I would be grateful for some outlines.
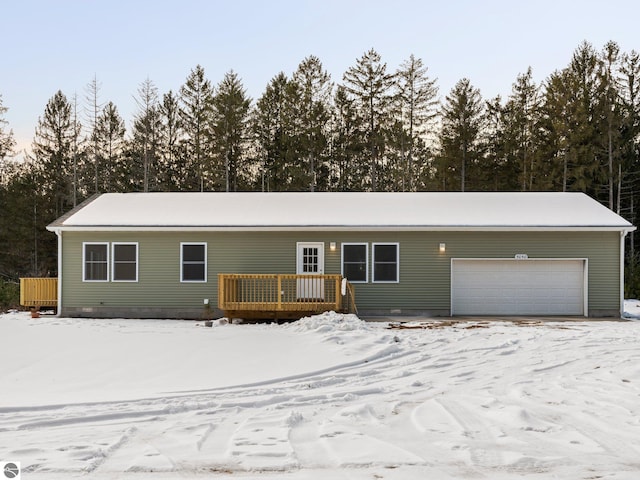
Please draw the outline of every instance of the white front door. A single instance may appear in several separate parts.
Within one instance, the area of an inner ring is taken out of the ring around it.
[[[296,273],[299,275],[320,275],[324,274],[324,243],[320,242],[299,242],[297,245],[297,264]],[[307,277],[297,279],[297,299],[320,300],[324,300],[324,279],[320,278]]]

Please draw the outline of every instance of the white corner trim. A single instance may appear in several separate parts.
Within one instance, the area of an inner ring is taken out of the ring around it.
[[[62,306],[62,291],[63,273],[62,244],[63,238],[62,231],[56,230],[55,232],[57,237],[58,243],[58,257],[57,261],[58,265],[58,272],[57,297],[57,312],[56,316],[59,317],[61,316]]]

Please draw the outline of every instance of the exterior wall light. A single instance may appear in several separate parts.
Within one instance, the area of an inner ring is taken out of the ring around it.
[[[444,243],[440,243],[439,246],[439,251],[440,253],[444,253],[446,250],[446,244]]]
[[[330,249],[331,251],[335,251],[336,249],[336,242],[330,242]]]

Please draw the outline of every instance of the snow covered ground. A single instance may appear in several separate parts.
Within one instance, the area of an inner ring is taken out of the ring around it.
[[[218,325],[208,328],[184,321],[116,320],[87,320],[46,317],[33,319],[24,313],[0,314],[0,461],[21,461],[24,479],[95,478],[100,479],[271,478],[299,480],[350,479],[632,479],[640,478],[640,321],[527,322],[516,324],[506,321],[451,322],[446,319],[413,329],[388,329],[386,323],[366,323],[353,316],[327,314],[284,325]],[[626,315],[640,318],[640,301],[631,301]]]
[[[634,299],[624,300],[624,310],[623,317],[629,319],[640,319],[640,300]]]

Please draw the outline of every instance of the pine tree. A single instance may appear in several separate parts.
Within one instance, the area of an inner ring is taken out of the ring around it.
[[[160,114],[158,106],[158,93],[157,86],[148,78],[139,85],[138,94],[135,100],[139,111],[135,114],[132,132],[133,136],[132,143],[132,148],[135,160],[141,165],[142,175],[142,190],[148,193],[150,183],[156,184],[157,179],[151,180],[152,171],[157,165],[157,157],[159,146]]]
[[[399,105],[402,130],[402,141],[406,136],[406,142],[401,141],[402,173],[402,190],[414,191],[417,172],[421,169],[416,169],[414,165],[415,150],[421,141],[435,139],[434,133],[435,129],[433,125],[437,115],[438,96],[438,88],[435,79],[430,79],[427,75],[427,69],[420,58],[415,58],[413,53],[400,67],[396,73]]]
[[[78,125],[74,123],[72,115],[72,106],[62,92],[58,91],[47,103],[43,116],[39,118],[32,147],[33,157],[27,158],[28,171],[23,178],[27,181],[27,188],[31,189],[29,199],[23,206],[27,218],[32,223],[25,228],[31,228],[30,242],[33,246],[31,264],[31,271],[43,275],[49,270],[55,268],[56,248],[56,240],[45,233],[45,226],[72,208],[73,196],[73,142],[79,131]]]
[[[569,133],[569,140],[570,158],[573,162],[570,183],[571,190],[586,192],[597,198],[600,191],[599,185],[603,181],[602,162],[603,153],[599,145],[599,129],[603,128],[599,121],[602,117],[599,88],[599,61],[597,53],[589,43],[583,42],[576,50],[568,67],[568,71],[572,81],[567,84],[573,88],[571,93],[569,114],[574,128]]]
[[[252,120],[252,128],[258,151],[263,188],[269,191],[279,191],[300,190],[303,186],[302,177],[304,173],[300,163],[299,118],[294,112],[300,97],[300,91],[296,84],[291,82],[282,71],[270,81],[261,97],[257,101]]]
[[[637,213],[640,208],[640,196],[636,193],[640,187],[640,54],[634,50],[622,55],[619,76],[620,97],[622,117],[620,136],[621,145],[620,158],[621,172],[619,179],[618,191],[621,197],[619,213],[623,214],[632,224],[637,225]],[[626,269],[629,276],[629,284],[633,286],[631,293],[637,295],[640,289],[640,282],[637,276],[640,265],[640,260],[637,255],[638,249],[635,232],[630,232],[627,251],[628,264],[630,268]]]
[[[180,116],[180,106],[178,97],[171,91],[163,95],[162,100],[158,108],[160,117],[160,138],[159,142],[160,156],[160,165],[158,175],[160,178],[159,183],[162,189],[170,191],[175,190],[181,190],[186,188],[184,181],[187,176],[187,165],[185,149],[181,140],[182,124]]]
[[[8,108],[3,105],[2,99],[2,95],[0,95],[0,166],[2,165],[2,161],[13,153],[13,149],[16,144],[14,139],[12,130],[7,131],[7,127],[8,123],[2,116],[7,112]]]
[[[95,74],[93,79],[86,87],[86,92],[85,99],[86,103],[85,112],[86,119],[85,123],[87,130],[86,136],[89,140],[88,145],[88,152],[93,162],[93,183],[94,185],[93,192],[98,194],[99,188],[99,164],[97,139],[95,135],[95,131],[98,122],[98,118],[104,105],[99,100],[99,94],[101,86]]]
[[[10,184],[13,179],[12,170],[9,164],[5,165],[4,159],[12,154],[15,143],[12,130],[5,130],[8,123],[3,117],[4,113],[8,110],[2,103],[2,97],[0,94],[0,211],[3,212],[0,216],[0,288],[2,285],[2,276],[7,274],[9,267],[6,257],[9,253],[11,241],[7,234],[12,220],[10,220],[9,204],[11,200],[9,189]]]
[[[75,124],[75,129],[71,147],[73,179],[72,182],[72,197],[73,195],[72,206],[75,208],[81,198],[86,197],[89,189],[84,185],[86,181],[84,173],[84,166],[86,154],[84,150],[83,140],[81,136],[82,132],[82,126],[78,117],[78,101],[77,94],[73,94],[71,118],[74,126]]]
[[[354,101],[350,99],[343,86],[338,86],[334,98],[330,147],[332,163],[331,169],[332,173],[332,183],[338,191],[358,191],[363,189],[362,180],[366,170],[363,155],[365,142],[361,119],[354,105]]]
[[[479,160],[480,156],[480,138],[484,109],[480,91],[472,86],[469,79],[464,78],[457,82],[447,97],[441,111],[442,119],[442,129],[440,137],[441,155],[438,175],[441,182],[442,190],[452,190],[454,178],[459,179],[460,191],[466,191],[467,175],[467,170],[470,164]]]
[[[3,167],[4,174],[0,181],[0,260],[0,284],[3,278],[16,283],[21,276],[44,276],[51,272],[55,272],[56,262],[56,242],[44,230],[50,215],[43,216],[48,200],[42,196],[42,185],[32,158],[28,158],[25,162],[7,162]],[[17,302],[13,306],[17,306]]]
[[[323,68],[321,61],[316,56],[309,56],[302,61],[293,75],[292,81],[296,83],[301,96],[301,102],[295,105],[300,122],[300,133],[301,153],[306,160],[308,167],[308,176],[307,183],[311,192],[315,191],[318,185],[322,191],[328,189],[328,133],[327,126],[330,116],[330,102],[333,86],[330,80],[330,76]]]
[[[541,151],[541,157],[547,159],[546,170],[551,181],[550,190],[559,190],[564,192],[568,190],[570,175],[574,152],[571,146],[571,134],[577,127],[574,112],[575,104],[572,100],[574,93],[574,79],[569,70],[565,70],[553,72],[548,78],[545,83],[542,107],[542,113],[540,126],[541,130],[541,139],[539,147]]]
[[[219,84],[215,95],[212,100],[213,114],[213,131],[216,152],[224,172],[219,178],[224,181],[224,186],[220,186],[226,191],[237,191],[240,185],[240,178],[243,172],[242,163],[244,156],[243,150],[245,146],[248,134],[248,117],[251,101],[248,97],[240,79],[236,73],[231,70],[225,74],[223,79]]]
[[[486,146],[485,155],[486,159],[485,168],[485,190],[500,191],[505,190],[509,191],[516,190],[518,187],[516,166],[508,152],[506,133],[509,118],[500,96],[499,95],[486,102],[485,113],[485,128],[483,134]]]
[[[130,186],[130,170],[124,165],[123,158],[125,143],[125,128],[124,121],[120,116],[116,106],[109,101],[98,118],[98,122],[94,131],[94,140],[98,147],[99,183],[100,191],[106,192],[119,191],[127,191]]]
[[[191,72],[180,89],[180,116],[185,137],[188,157],[192,162],[187,169],[193,169],[196,182],[187,182],[187,189],[198,189],[204,192],[205,186],[210,187],[210,181],[213,174],[213,168],[212,149],[210,144],[212,123],[212,101],[214,93],[210,82],[205,76],[204,69],[198,64]]]
[[[518,75],[504,109],[507,118],[504,141],[508,152],[508,160],[518,166],[517,170],[520,180],[520,187],[521,191],[533,190],[537,173],[535,137],[539,121],[540,107],[540,99],[539,88],[533,81],[531,68],[529,67],[526,73]]]
[[[16,226],[21,220],[17,201],[22,200],[25,195],[24,191],[15,191],[13,187],[17,186],[16,171],[20,164],[12,162],[3,162],[6,158],[12,155],[15,144],[12,131],[7,129],[8,123],[2,116],[9,110],[2,104],[2,98],[0,94],[0,213],[0,261],[0,308],[8,307],[9,300],[2,295],[7,280],[17,281],[20,271],[27,271],[20,268],[20,261],[22,257],[28,258],[28,254],[21,255],[25,245],[22,236],[14,236]]]
[[[617,43],[609,41],[605,46],[601,54],[601,62],[599,75],[600,107],[602,114],[604,138],[602,144],[606,152],[608,203],[609,208],[620,213],[621,201],[622,165],[620,161],[620,137],[623,119],[622,117],[623,111],[620,99],[620,87],[618,83],[617,72],[620,53]]]
[[[59,90],[47,103],[43,117],[39,118],[35,136],[32,148],[40,181],[46,196],[50,199],[55,217],[65,212],[72,203],[72,146],[76,132],[71,113],[73,108],[63,93]]]
[[[621,140],[623,146],[622,153],[627,170],[634,171],[640,166],[640,54],[633,50],[628,54],[624,54],[622,57],[619,75],[620,100],[623,113],[623,118]]]
[[[391,88],[395,78],[386,72],[386,63],[382,63],[380,55],[373,49],[367,52],[357,61],[356,65],[348,69],[343,76],[343,88],[354,101],[354,105],[362,119],[366,134],[366,146],[368,151],[369,161],[368,167],[369,187],[372,191],[378,190],[380,178],[378,173],[384,156],[385,144],[388,129],[393,121],[390,110],[392,98]]]

